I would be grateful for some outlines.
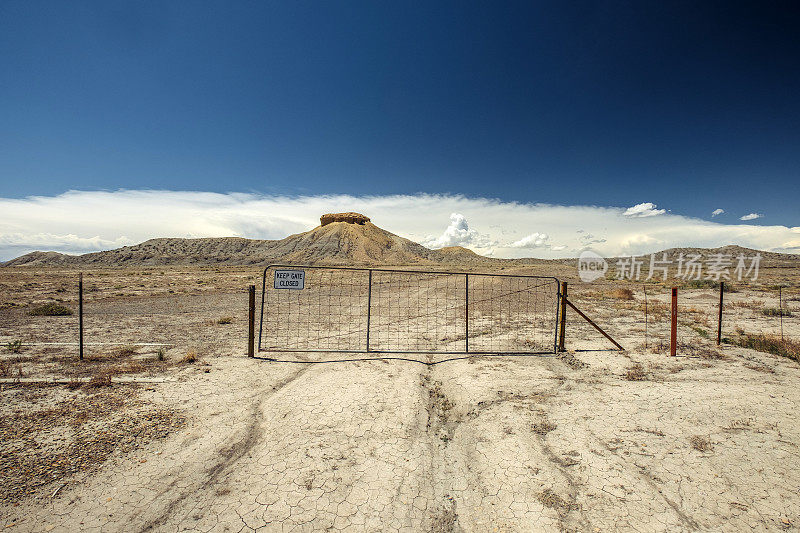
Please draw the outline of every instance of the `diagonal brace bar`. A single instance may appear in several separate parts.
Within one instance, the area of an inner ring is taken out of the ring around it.
[[[570,301],[566,298],[562,299],[576,312],[602,334],[610,341],[620,350],[624,351],[624,348],[617,342],[607,333],[581,311]]]

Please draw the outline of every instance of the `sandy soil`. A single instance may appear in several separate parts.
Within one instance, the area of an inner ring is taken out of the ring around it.
[[[633,300],[612,295],[613,285],[575,287],[572,298],[629,349],[625,352],[610,351],[603,338],[569,314],[568,352],[557,356],[491,356],[456,359],[430,365],[409,361],[304,362],[302,353],[292,363],[244,358],[246,285],[256,278],[253,270],[188,269],[138,272],[100,271],[88,275],[87,339],[102,342],[171,343],[160,362],[153,348],[139,347],[123,355],[110,346],[90,347],[96,359],[75,363],[73,346],[24,346],[19,354],[3,353],[2,358],[28,377],[87,376],[110,371],[151,378],[152,383],[97,386],[0,384],[3,459],[13,466],[59,458],[70,466],[77,444],[99,441],[95,459],[69,468],[33,472],[43,483],[3,496],[0,518],[9,531],[304,531],[333,529],[355,531],[692,531],[791,530],[800,526],[800,424],[800,367],[790,359],[727,345],[718,348],[693,328],[715,331],[714,291],[682,293],[682,348],[675,359],[663,354],[666,320],[654,301],[666,301],[666,291],[648,297],[648,348],[644,347],[643,295],[634,290]],[[75,317],[29,317],[29,305],[60,297],[72,306],[67,290],[75,273],[5,271],[0,301],[17,303],[0,310],[0,341],[57,342],[73,337]],[[774,328],[775,320],[760,313],[768,292],[733,292],[729,330]],[[2,472],[4,485],[20,477],[6,465]],[[797,334],[796,316],[783,321],[787,333]],[[31,421],[26,431],[13,432],[15,419]],[[198,354],[195,362],[180,363],[189,350]],[[83,416],[67,414],[89,404]],[[128,373],[121,365],[138,364]]]

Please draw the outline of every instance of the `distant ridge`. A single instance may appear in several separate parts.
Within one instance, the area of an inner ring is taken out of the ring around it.
[[[2,266],[83,266],[110,267],[180,265],[246,265],[279,262],[306,264],[433,264],[469,261],[477,263],[498,261],[459,247],[432,250],[380,228],[370,222],[359,224],[344,222],[330,222],[306,232],[293,235],[280,240],[259,240],[234,237],[188,239],[182,238],[157,238],[132,246],[74,256],[53,252],[33,252],[6,262]]]
[[[79,255],[69,255],[56,252],[36,251],[0,264],[6,267],[18,266],[43,267],[111,267],[189,265],[262,265],[278,263],[345,265],[442,265],[489,266],[498,264],[520,266],[546,263],[573,264],[576,258],[547,260],[534,258],[512,259],[499,259],[482,256],[464,247],[454,246],[433,250],[380,228],[358,213],[346,213],[360,216],[358,223],[339,221],[328,222],[309,231],[289,236],[279,240],[262,240],[237,237],[205,238],[155,238],[133,246]],[[771,264],[796,264],[800,259],[800,255],[761,251],[733,245],[716,248],[673,248],[656,253],[659,260],[665,252],[668,258],[674,260],[681,252],[685,255],[699,254],[707,258],[710,254],[721,253],[735,257],[741,254],[750,257],[758,253]]]

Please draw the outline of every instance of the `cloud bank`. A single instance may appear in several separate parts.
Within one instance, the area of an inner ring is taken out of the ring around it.
[[[632,207],[567,206],[544,204],[527,204],[453,195],[331,196],[279,197],[252,194],[137,190],[112,191],[70,191],[58,196],[0,200],[0,260],[6,260],[34,250],[52,250],[70,253],[83,253],[138,243],[154,237],[210,237],[237,236],[274,240],[317,227],[321,213],[353,210],[366,214],[381,228],[432,247],[459,245],[497,257],[575,257],[587,247],[607,256],[648,253],[675,246],[712,247],[733,244],[774,251],[800,252],[800,227],[725,224],[677,215],[646,202]]]

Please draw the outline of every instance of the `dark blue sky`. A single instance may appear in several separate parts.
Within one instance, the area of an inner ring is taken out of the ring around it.
[[[766,214],[754,223],[800,225],[797,209],[800,171],[800,8],[797,3],[753,2],[373,2],[39,2],[8,0],[0,3],[0,196],[54,195],[69,189],[155,188],[177,190],[241,191],[293,195],[333,193],[370,194],[451,193],[529,202],[626,206],[651,201],[676,213],[706,218],[718,206],[728,213],[714,220],[732,222],[751,211]]]

